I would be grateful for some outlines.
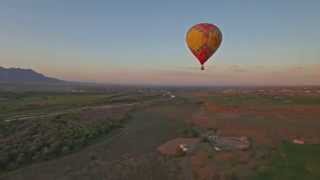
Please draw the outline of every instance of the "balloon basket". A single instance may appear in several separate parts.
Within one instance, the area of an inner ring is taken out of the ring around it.
[[[204,66],[202,65],[201,64],[201,69],[202,71],[205,70]]]

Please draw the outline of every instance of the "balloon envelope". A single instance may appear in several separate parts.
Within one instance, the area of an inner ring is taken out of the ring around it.
[[[186,37],[186,42],[189,48],[198,60],[202,66],[202,70],[203,69],[203,65],[216,51],[219,47],[222,41],[222,34],[218,27],[212,24],[205,23],[201,23],[195,25],[188,30]]]

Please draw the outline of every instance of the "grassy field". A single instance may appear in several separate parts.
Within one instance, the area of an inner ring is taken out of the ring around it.
[[[265,166],[261,166],[258,170],[257,175],[253,180],[271,180],[269,179],[278,180],[302,180],[300,179],[309,180],[316,180],[320,179],[320,156],[317,155],[320,153],[320,145],[314,145],[310,144],[304,145],[300,145],[284,142],[272,156],[270,161],[268,162],[269,164]]]
[[[233,106],[249,106],[262,105],[267,106],[265,105],[280,106],[287,106],[292,105],[296,106],[303,105],[319,105],[320,100],[320,96],[290,96],[270,95],[248,94],[236,94],[230,95],[214,94],[209,96],[209,100],[213,101],[220,104],[220,105]]]
[[[22,116],[36,113],[45,114],[52,112],[83,107],[103,105],[103,104],[126,103],[132,103],[146,100],[155,98],[159,97],[159,94],[144,94],[136,92],[127,92],[105,93],[48,93],[30,92],[14,93],[4,92],[0,92],[0,118],[4,119],[6,117]]]
[[[192,121],[194,125],[206,129],[215,129],[221,136],[246,136],[250,138],[252,145],[249,151],[241,152],[214,152],[204,145],[203,148],[198,149],[193,157],[194,163],[194,173],[197,179],[223,178],[230,179],[315,179],[319,179],[320,166],[318,158],[313,158],[315,155],[320,153],[319,145],[320,141],[320,123],[319,119],[320,115],[320,96],[312,94],[304,94],[300,93],[295,95],[278,94],[275,92],[271,94],[264,94],[251,92],[241,93],[205,92],[202,93],[196,92],[193,97],[202,100],[203,105],[200,111],[196,113]],[[306,145],[299,145],[290,143],[296,138],[305,140]],[[202,162],[200,167],[197,163]],[[191,98],[193,96],[185,96]]]
[[[41,112],[42,113],[47,113],[54,110],[60,110],[68,108],[72,108],[85,106],[102,104],[108,102],[109,99],[113,97],[113,94],[75,94],[53,93],[34,93],[28,92],[30,93],[0,93],[2,100],[0,103],[0,117],[12,115],[31,113]]]

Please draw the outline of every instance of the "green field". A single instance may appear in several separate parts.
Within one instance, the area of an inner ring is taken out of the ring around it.
[[[270,162],[265,166],[261,166],[258,170],[257,175],[254,180],[300,180],[316,180],[320,179],[320,155],[319,157],[320,149],[320,145],[300,145],[284,142],[279,148],[272,156]]]
[[[218,94],[214,95],[210,95],[209,99],[221,105],[234,106],[244,106],[251,105],[249,106],[259,105],[264,104],[262,105],[283,106],[292,105],[296,106],[301,105],[319,105],[320,101],[320,96],[308,96],[304,95],[300,96],[288,96],[268,95],[248,94],[230,95],[226,95],[222,96],[221,94]]]

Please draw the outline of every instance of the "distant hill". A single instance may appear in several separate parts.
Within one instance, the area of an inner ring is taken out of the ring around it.
[[[0,67],[0,82],[11,83],[29,83],[27,82],[36,83],[59,83],[64,82],[64,81],[54,78],[48,77],[35,71],[31,69],[11,68],[6,68]]]

